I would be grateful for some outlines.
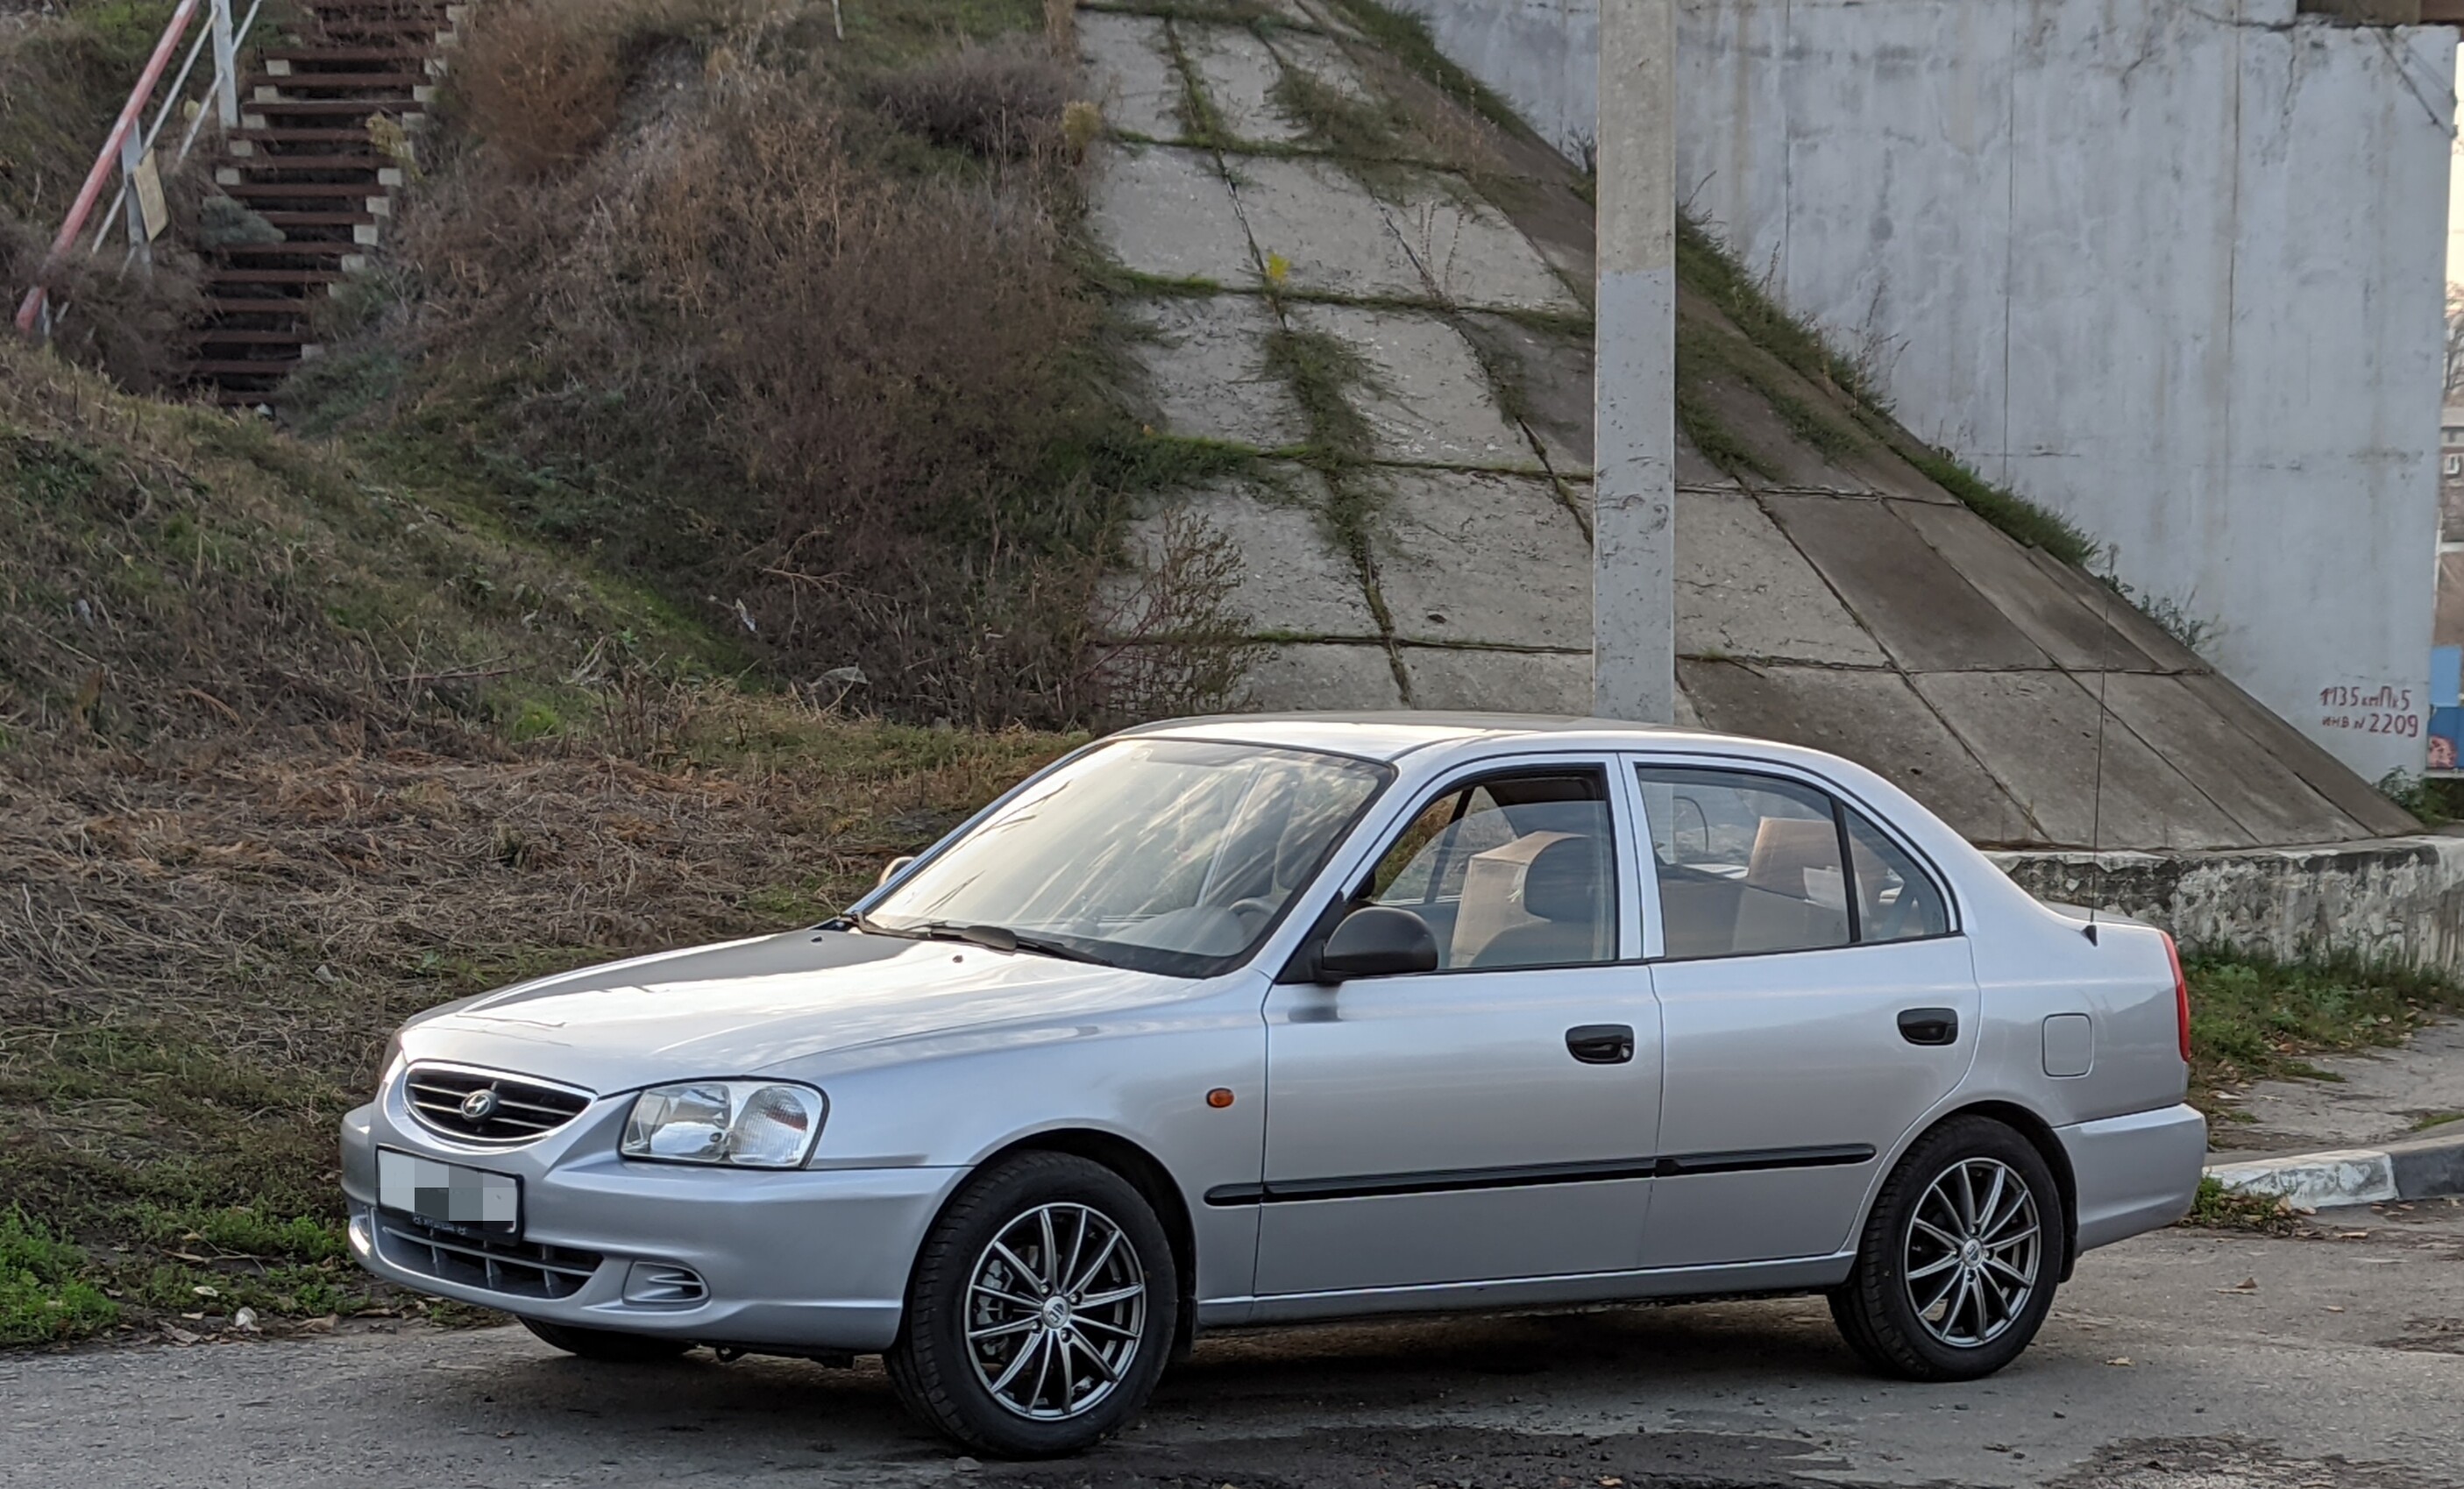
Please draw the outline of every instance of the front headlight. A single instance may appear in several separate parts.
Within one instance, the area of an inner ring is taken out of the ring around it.
[[[779,1169],[800,1168],[809,1154],[826,1116],[827,1101],[821,1091],[804,1085],[774,1082],[711,1080],[649,1088],[636,1097],[619,1148],[622,1156],[658,1161]]]

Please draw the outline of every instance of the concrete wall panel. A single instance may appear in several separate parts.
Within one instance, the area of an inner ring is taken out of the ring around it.
[[[2367,778],[2420,767],[2436,525],[2437,378],[2456,33],[2450,28],[2356,29],[2296,13],[2285,0],[1679,0],[1680,195],[1798,311],[1869,362],[1907,426],[2109,543],[2122,580],[2206,626],[2208,659]],[[1543,136],[1579,155],[1595,101],[1596,0],[1403,0],[1456,59],[1516,104]],[[2387,691],[2409,705],[2356,707]]]

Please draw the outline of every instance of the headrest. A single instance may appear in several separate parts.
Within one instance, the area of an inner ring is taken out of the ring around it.
[[[1745,883],[1750,887],[1801,899],[1810,897],[1806,870],[1816,867],[1826,869],[1836,878],[1840,867],[1837,829],[1831,820],[1774,818],[1763,819],[1753,845]]]
[[[1593,839],[1571,835],[1545,845],[1527,866],[1523,881],[1523,909],[1531,916],[1550,921],[1594,920],[1598,915],[1604,887]]]

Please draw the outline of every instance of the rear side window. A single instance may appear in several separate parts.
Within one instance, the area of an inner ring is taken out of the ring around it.
[[[1644,767],[1638,774],[1649,821],[1666,957],[1688,959],[1810,951],[1945,934],[1949,927],[1947,899],[1931,876],[1877,827],[1823,792],[1795,781],[1742,772]]]

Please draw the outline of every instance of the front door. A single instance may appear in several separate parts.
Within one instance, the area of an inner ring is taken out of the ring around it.
[[[1852,1245],[1861,1202],[1897,1142],[1962,1080],[1975,1052],[1978,997],[1970,954],[1937,876],[1864,816],[1808,781],[1779,775],[1642,764],[1638,780],[1649,826],[1662,956],[1653,966],[1667,1047],[1660,1169],[1645,1253],[1648,1266],[1707,1265],[1829,1256]]]
[[[1605,760],[1533,763],[1454,781],[1423,801],[1347,901],[1407,909],[1429,924],[1441,954],[1434,973],[1277,986],[1268,1002],[1268,1096],[1257,1293],[1286,1295],[1617,1271],[1639,1265],[1659,1103],[1660,1018],[1640,953],[1634,841]]]

